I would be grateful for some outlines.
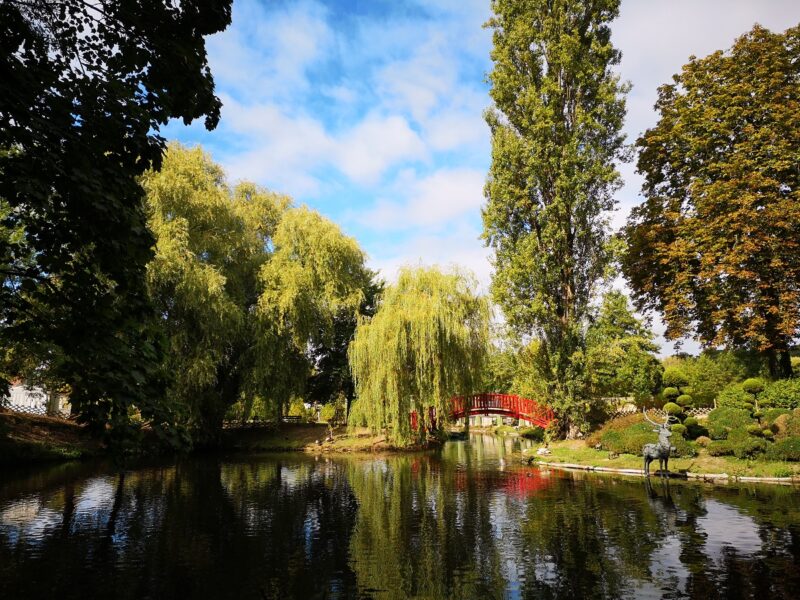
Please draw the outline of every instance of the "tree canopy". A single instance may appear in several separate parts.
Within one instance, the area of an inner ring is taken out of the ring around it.
[[[657,125],[640,136],[638,169],[644,176],[644,203],[632,211],[625,233],[629,247],[623,265],[639,309],[655,309],[663,315],[668,340],[693,334],[705,345],[755,349],[767,356],[771,376],[791,376],[789,348],[800,332],[800,171],[797,167],[800,142],[800,26],[777,35],[757,25],[726,52],[718,51],[704,58],[692,57],[672,83],[660,87],[656,108],[660,117]]]
[[[351,421],[356,423],[362,418],[375,430],[386,429],[388,437],[396,443],[405,443],[414,437],[410,427],[410,412],[416,410],[424,420],[429,407],[436,409],[439,428],[446,422],[452,396],[479,392],[482,381],[483,365],[488,347],[489,311],[487,300],[476,293],[476,283],[473,277],[457,271],[443,272],[435,268],[402,268],[396,284],[387,286],[374,317],[361,317],[348,354],[358,398],[352,412],[360,417]]]
[[[230,187],[222,170],[202,150],[170,145],[161,170],[148,172],[141,180],[147,193],[150,226],[156,238],[155,257],[147,266],[150,297],[158,312],[157,326],[166,338],[167,349],[162,366],[169,388],[162,404],[172,412],[173,435],[188,434],[194,442],[211,441],[218,434],[226,411],[235,403],[241,403],[248,414],[256,401],[273,418],[287,408],[292,397],[302,393],[313,362],[308,348],[331,338],[335,317],[354,319],[370,275],[364,267],[364,255],[354,240],[343,235],[337,226],[306,207],[294,208],[289,199],[246,182]]]
[[[147,227],[142,192],[136,178],[151,167],[158,168],[164,144],[158,130],[173,117],[189,122],[202,116],[210,129],[218,122],[220,106],[206,58],[204,36],[223,30],[230,22],[230,0],[185,0],[178,3],[164,0],[84,1],[8,0],[0,3],[0,226],[0,337],[3,347],[16,347],[48,365],[50,373],[71,385],[71,403],[80,416],[103,430],[106,423],[125,423],[133,403],[155,419],[162,390],[157,369],[161,349],[156,335],[147,330],[152,317],[145,287],[145,266],[152,256],[153,238]]]
[[[626,157],[621,130],[625,111],[624,94],[627,88],[611,70],[621,56],[612,44],[609,24],[618,14],[619,0],[605,0],[589,3],[577,0],[493,0],[493,16],[486,25],[493,30],[491,94],[495,107],[486,113],[492,136],[492,162],[484,192],[488,201],[483,213],[485,239],[494,250],[493,296],[518,334],[536,337],[542,375],[548,385],[551,404],[559,411],[562,423],[581,422],[583,413],[582,358],[586,320],[598,284],[606,277],[612,257],[607,213],[614,207],[613,194],[621,182],[614,163]]]

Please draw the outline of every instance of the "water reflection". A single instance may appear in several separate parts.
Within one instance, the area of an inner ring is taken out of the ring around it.
[[[746,486],[717,489],[696,484],[633,480],[530,469],[512,460],[520,441],[474,435],[469,442],[448,443],[439,453],[371,458],[313,458],[300,455],[199,459],[116,472],[100,466],[66,466],[21,477],[7,473],[0,485],[0,598],[461,598],[692,597],[697,598],[800,597],[800,494],[792,489]]]

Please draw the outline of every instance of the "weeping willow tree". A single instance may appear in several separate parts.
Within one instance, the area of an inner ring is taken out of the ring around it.
[[[259,358],[258,374],[275,410],[279,412],[287,406],[292,396],[301,393],[310,371],[308,347],[329,341],[334,332],[334,323],[337,316],[348,315],[355,317],[364,299],[364,290],[369,286],[370,276],[364,264],[366,257],[355,240],[343,234],[338,226],[306,207],[287,211],[278,225],[273,239],[274,253],[261,269],[260,278],[263,288],[258,303],[259,334],[257,339]]]
[[[357,399],[353,408],[352,425],[363,419],[374,431],[385,430],[392,443],[406,444],[413,439],[409,417],[410,411],[416,411],[423,419],[431,406],[439,417],[437,425],[441,428],[449,413],[449,400],[453,395],[474,393],[480,385],[483,365],[487,354],[489,331],[489,309],[487,300],[475,292],[476,283],[473,277],[455,271],[446,273],[434,268],[407,268],[402,270],[396,284],[387,288],[375,316],[361,319],[349,351],[349,358],[355,384]]]

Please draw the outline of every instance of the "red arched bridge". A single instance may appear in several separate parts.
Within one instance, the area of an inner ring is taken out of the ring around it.
[[[473,415],[496,415],[524,420],[543,428],[548,427],[555,418],[553,410],[533,400],[509,394],[483,393],[470,396],[458,396],[451,398],[450,419],[453,421]],[[436,427],[436,416],[434,407],[429,407],[428,427]],[[415,431],[418,426],[418,416],[415,410],[411,415],[411,425]]]

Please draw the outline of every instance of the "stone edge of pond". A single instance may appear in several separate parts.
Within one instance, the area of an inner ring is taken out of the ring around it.
[[[725,473],[719,474],[707,473],[669,472],[669,478],[697,480],[714,483],[741,482],[764,483],[787,485],[800,485],[800,477],[770,477],[736,476]],[[640,477],[644,477],[643,471],[639,469],[620,469],[608,467],[597,467],[589,465],[583,465],[572,463],[562,463],[543,461],[535,459],[529,459],[526,464],[533,466],[545,466],[551,468],[567,470],[576,470],[617,474]],[[651,474],[655,477],[661,476],[656,473]]]

